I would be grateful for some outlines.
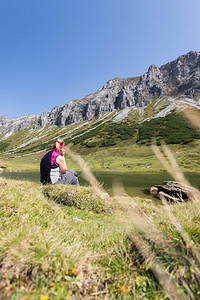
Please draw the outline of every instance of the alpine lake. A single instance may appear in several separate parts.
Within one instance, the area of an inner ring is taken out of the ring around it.
[[[107,192],[111,195],[113,194],[113,187],[122,193],[123,189],[128,195],[132,196],[147,197],[148,195],[148,188],[149,188],[155,185],[162,185],[164,181],[169,181],[174,179],[168,174],[166,173],[129,173],[107,172],[92,172],[96,178]],[[0,174],[0,177],[9,178],[19,180],[26,180],[35,182],[40,183],[40,176],[39,172],[4,172]],[[185,176],[192,186],[196,187],[196,188],[200,189],[200,173],[186,173]],[[83,177],[81,173],[79,173],[79,179],[80,185],[88,186],[89,184]]]

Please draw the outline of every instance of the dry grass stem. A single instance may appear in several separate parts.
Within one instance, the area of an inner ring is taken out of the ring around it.
[[[182,183],[190,186],[190,184],[181,171],[180,171],[178,163],[177,163],[175,158],[169,148],[164,144],[162,146],[163,151],[170,163],[171,167],[173,171],[173,176],[176,180],[181,182]]]
[[[155,255],[152,251],[147,243],[138,236],[131,239],[133,240],[133,241],[140,252],[144,258],[146,262],[150,268],[152,272],[159,282],[163,289],[164,289],[171,299],[184,300],[189,299],[183,293],[179,293],[177,286],[177,282],[172,277],[164,268],[161,263],[158,263],[158,262]]]
[[[67,154],[76,162],[77,162],[81,169],[82,173],[84,177],[91,185],[92,186],[96,189],[97,193],[101,196],[103,194],[107,194],[100,184],[94,176],[84,160],[81,156],[75,153],[69,149],[67,148],[65,148]]]
[[[155,144],[155,141],[152,145],[152,148],[155,154],[159,160],[163,165],[167,171],[175,180],[183,185],[186,185],[187,187],[190,191],[190,196],[191,194],[190,200],[199,201],[200,201],[200,192],[192,187],[189,182],[185,177],[183,173],[180,170],[175,158],[169,148],[164,144],[160,147],[162,147],[162,151],[164,152],[165,156],[163,154]]]
[[[137,202],[137,205],[135,202],[135,206],[130,207],[126,212],[125,208],[120,215],[118,211],[117,218],[118,222],[122,222],[132,232],[134,228],[134,235],[131,235],[131,239],[136,246],[137,250],[141,253],[147,264],[150,265],[150,269],[161,285],[166,292],[170,295],[172,299],[187,299],[182,296],[179,295],[176,286],[176,282],[166,270],[162,263],[161,264],[151,248],[152,243],[159,246],[164,251],[168,253],[176,252],[175,248],[173,249],[172,245],[167,237],[161,229],[156,225],[153,217],[149,216],[142,210],[141,203]],[[118,197],[118,201],[120,202],[120,197]],[[197,269],[196,264],[194,269]],[[145,238],[141,238],[142,235]]]
[[[119,197],[117,196],[119,196],[131,198],[133,202],[133,198],[132,198],[127,194],[121,181],[119,180],[114,180],[112,184],[112,190],[113,196]]]
[[[158,148],[155,144],[152,147],[154,152],[162,164],[175,180],[180,182],[184,185],[190,186],[189,182],[186,180],[183,174],[179,169],[179,167],[173,155],[169,149],[166,145],[162,145],[162,149],[167,159],[166,159]],[[170,207],[167,202],[165,197],[166,196],[161,193],[160,192],[160,197],[161,199],[167,214],[171,222],[183,239],[188,249],[192,254],[198,264],[200,264],[200,256],[195,246],[194,242],[190,239],[189,235],[185,231],[174,215],[171,211]],[[191,191],[192,197],[194,200],[199,201],[200,199],[198,191],[194,192],[192,187],[191,186]],[[187,288],[185,287],[193,300],[194,297],[192,293],[193,292],[189,292],[190,290],[191,289],[187,286]],[[199,270],[197,266],[195,266],[197,270],[199,274]],[[185,282],[184,285],[187,285]]]
[[[166,145],[162,145],[162,149],[166,157],[163,154],[155,144],[155,142],[152,146],[153,151],[159,160],[163,165],[169,174],[177,181],[182,183],[186,185],[190,185],[190,184],[186,179],[182,172],[180,171],[177,163],[173,155],[169,149]],[[166,158],[167,156],[167,160]]]
[[[181,112],[183,113],[183,114],[195,127],[200,130],[200,115],[199,111],[196,108],[189,106]]]
[[[188,186],[192,195],[191,200],[200,201],[200,194],[197,190],[190,186],[190,184],[185,178],[183,174],[180,170],[178,165],[173,155],[167,146],[163,144],[162,147],[163,154],[155,144],[151,146],[157,157],[166,169],[171,175],[174,179],[184,185]],[[199,269],[196,264],[200,265],[200,256],[198,251],[194,243],[190,238],[183,228],[174,215],[171,211],[170,207],[167,202],[164,194],[160,193],[160,197],[170,221],[179,233],[183,239],[189,252],[191,253],[195,260],[191,265],[195,265],[195,272],[199,275]],[[185,114],[189,119],[193,120],[194,125],[199,128],[199,125],[197,126],[197,121],[199,123],[200,119],[196,111],[194,115],[194,110],[185,110]],[[188,285],[184,280],[181,280],[183,285],[192,299],[195,299],[195,296]],[[165,155],[164,157],[163,152]]]
[[[179,232],[183,239],[186,244],[187,248],[192,252],[194,257],[200,265],[200,255],[196,249],[194,242],[192,241],[186,231],[185,231],[172,212],[170,207],[167,202],[164,196],[161,195],[161,199],[168,216],[171,222],[178,232]],[[200,271],[200,270],[198,270],[198,274]]]

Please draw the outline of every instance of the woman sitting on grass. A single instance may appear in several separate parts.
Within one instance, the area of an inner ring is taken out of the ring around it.
[[[64,148],[64,140],[60,138],[58,138],[54,141],[53,146],[51,150],[44,154],[41,160],[40,167],[40,180],[42,184],[49,184],[47,183],[54,184],[68,184],[79,185],[78,176],[75,170],[69,169],[68,171],[64,156],[65,151]]]

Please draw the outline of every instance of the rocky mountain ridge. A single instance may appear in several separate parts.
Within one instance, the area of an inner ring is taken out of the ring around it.
[[[20,117],[12,118],[5,116],[0,116],[0,134],[3,134],[8,133],[8,135],[9,135],[16,131],[20,131],[25,129],[30,128],[31,125],[36,128],[38,122],[39,116],[38,116],[34,114],[29,114],[31,115],[27,115]]]
[[[31,127],[36,128],[40,126],[50,125],[65,126],[74,123],[78,123],[87,120],[89,121],[101,117],[105,114],[118,110],[124,110],[128,112],[129,108],[140,109],[149,105],[156,99],[161,98],[165,96],[171,99],[181,99],[186,98],[200,100],[200,52],[191,51],[185,55],[180,56],[175,60],[160,67],[151,65],[146,73],[139,77],[117,78],[110,80],[99,90],[89,95],[77,100],[73,100],[60,106],[56,106],[49,112],[44,112],[41,116],[31,115],[18,118],[9,118],[4,116],[0,117],[0,133],[10,133]]]

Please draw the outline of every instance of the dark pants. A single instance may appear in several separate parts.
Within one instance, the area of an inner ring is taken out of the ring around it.
[[[70,184],[79,186],[80,184],[79,185],[78,175],[75,170],[71,169],[70,169],[59,178],[57,183],[60,184]]]

